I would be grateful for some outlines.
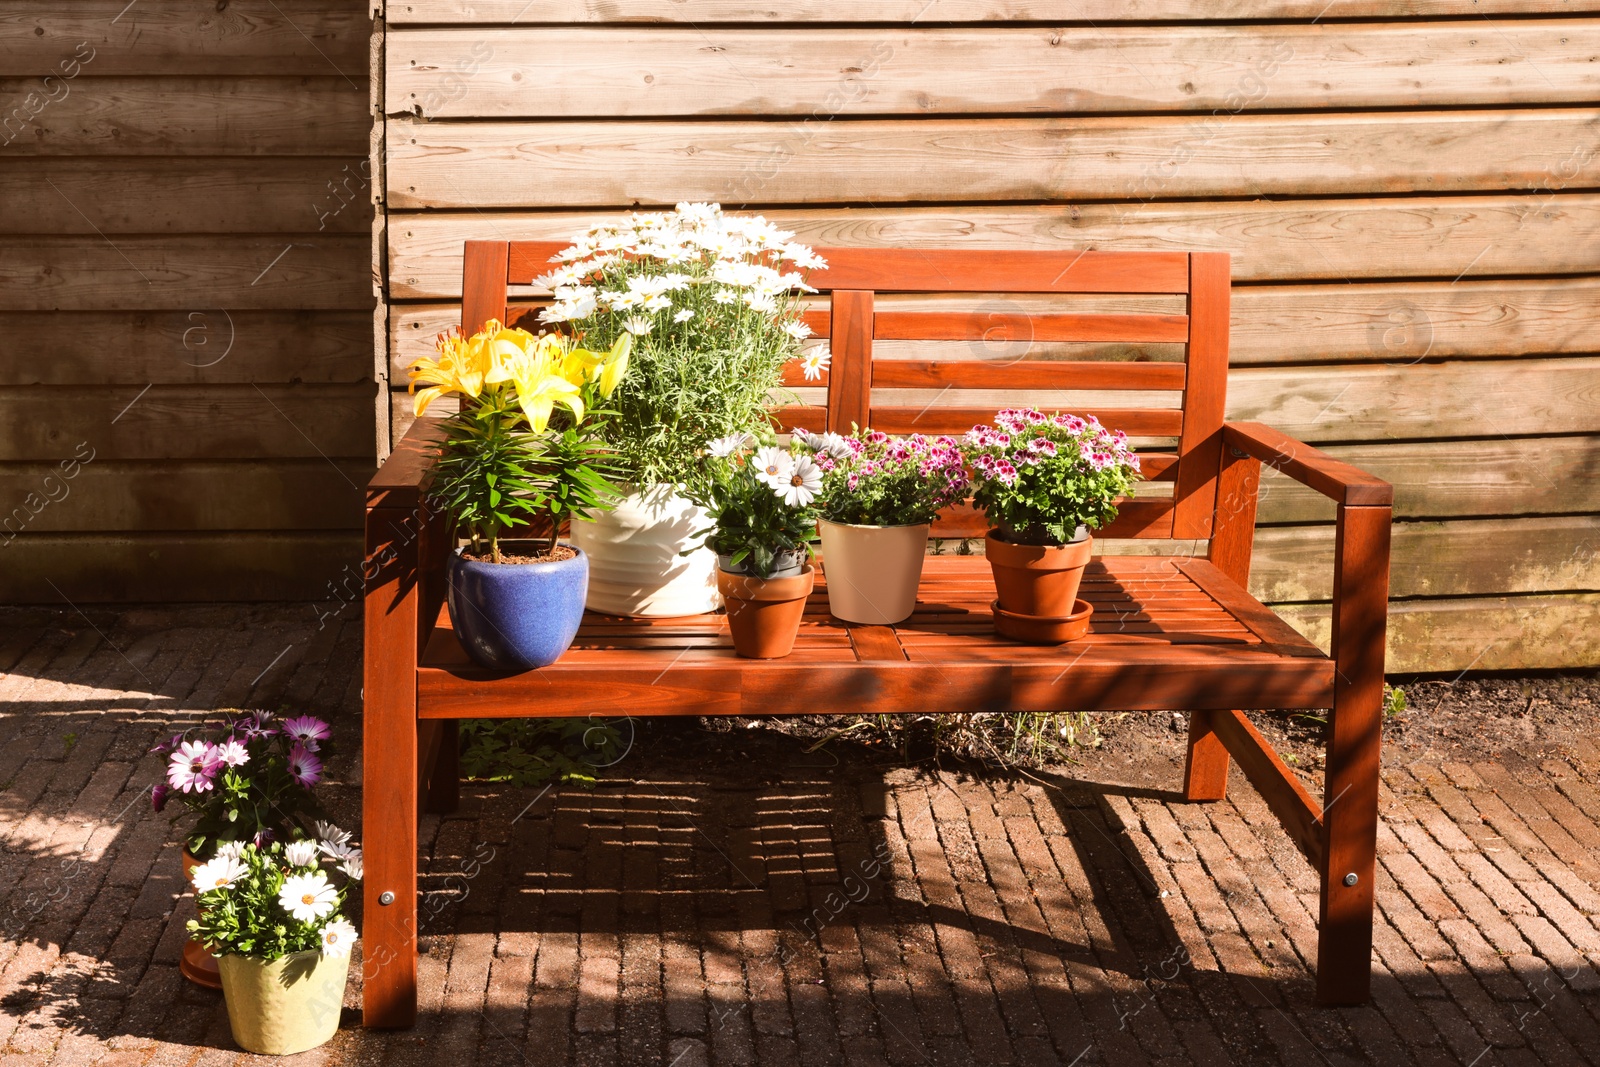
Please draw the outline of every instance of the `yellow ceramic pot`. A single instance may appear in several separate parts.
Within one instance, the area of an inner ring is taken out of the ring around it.
[[[338,1030],[350,957],[328,958],[317,949],[293,954],[270,962],[237,955],[225,955],[219,958],[220,975],[233,1037],[245,1051],[267,1055],[286,1055],[305,1051],[329,1042]]]

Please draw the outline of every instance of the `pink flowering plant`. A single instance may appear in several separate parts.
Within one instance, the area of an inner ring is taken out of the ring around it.
[[[329,958],[347,957],[358,935],[354,926],[345,918],[344,908],[350,884],[362,877],[362,854],[347,832],[324,822],[317,825],[318,837],[254,844],[235,841],[220,846],[213,857],[190,872],[196,895],[198,919],[188,921],[188,929],[214,954],[244,956],[269,962],[299,952],[314,950]]]
[[[801,564],[810,553],[810,543],[816,535],[816,499],[823,486],[823,471],[814,458],[794,442],[787,449],[744,432],[709,441],[698,477],[688,483],[688,495],[709,512],[715,524],[706,542],[725,560],[723,569],[767,579],[787,565]]]
[[[959,441],[949,436],[929,437],[918,434],[896,438],[877,430],[863,429],[847,437],[836,433],[814,434],[798,428],[792,436],[813,458],[822,475],[822,490],[819,500],[820,518],[839,524],[885,526],[918,525],[931,522],[940,510],[965,498],[970,484]]]
[[[259,845],[275,839],[285,840],[305,831],[309,821],[324,816],[310,789],[322,778],[324,761],[331,752],[329,724],[310,715],[279,719],[266,711],[227,715],[218,728],[202,732],[178,734],[150,750],[167,758],[165,780],[152,788],[152,805],[160,813],[174,799],[184,808],[172,819],[195,818],[185,838],[185,848],[198,860],[207,861],[225,844],[247,842]]]
[[[1075,540],[1078,527],[1099,528],[1116,517],[1116,500],[1126,496],[1140,476],[1138,456],[1131,450],[1124,432],[1106,430],[1095,417],[1056,413],[1048,415],[1034,409],[1009,409],[998,412],[993,425],[978,425],[966,434],[961,447],[973,472],[975,505],[983,509],[991,523],[1017,544],[1060,545]]]

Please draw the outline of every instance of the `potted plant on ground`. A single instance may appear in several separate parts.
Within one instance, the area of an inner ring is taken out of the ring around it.
[[[491,321],[470,339],[448,334],[439,339],[439,359],[419,359],[410,370],[419,416],[440,395],[461,396],[461,409],[449,418],[430,487],[430,503],[447,513],[471,542],[456,549],[447,564],[447,601],[458,640],[477,663],[498,670],[528,670],[551,664],[570,646],[581,620],[589,579],[589,559],[579,548],[559,542],[567,518],[605,510],[616,493],[606,476],[614,461],[599,437],[598,405],[613,393],[627,371],[631,337],[623,334],[603,356],[558,335],[536,335]]]
[[[228,714],[217,729],[173,736],[150,751],[168,758],[164,781],[152,787],[152,805],[158,813],[174,800],[183,808],[171,821],[193,818],[184,837],[183,864],[185,875],[214,857],[221,848],[247,843],[260,844],[306,832],[325,815],[311,792],[332,749],[328,724],[310,715],[279,719],[267,711]],[[212,988],[221,987],[217,961],[197,939],[191,939],[183,948],[179,969],[188,980]]]
[[[832,433],[817,435],[796,429],[794,437],[823,470],[823,486],[819,506],[823,565],[831,613],[844,621],[869,624],[894,624],[908,618],[913,611],[932,521],[939,510],[964,498],[969,484],[958,441],[950,437],[929,438],[920,435],[898,438],[868,428],[848,437]]]
[[[817,517],[813,503],[822,486],[822,471],[811,457],[767,443],[758,449],[751,434],[739,433],[710,442],[701,472],[688,483],[688,496],[707,511],[714,524],[707,543],[719,559],[718,588],[723,597],[736,653],[747,658],[778,658],[790,654],[815,578],[808,560]]]
[[[983,510],[993,527],[986,536],[986,554],[994,575],[997,594],[996,628],[1003,634],[1038,643],[1058,643],[1086,633],[1091,608],[1076,597],[1093,546],[1089,530],[1110,522],[1116,516],[1116,500],[1127,495],[1139,477],[1139,462],[1121,431],[1107,431],[1095,417],[1012,409],[999,411],[993,425],[974,426],[962,443],[974,476],[974,504]]]
[[[325,825],[323,837],[257,845],[232,843],[190,873],[202,911],[188,926],[219,957],[222,985],[234,1040],[244,1049],[257,1054],[289,1055],[325,1044],[337,1031],[348,972],[350,950],[358,934],[342,913],[348,884],[362,876],[362,854],[344,831]],[[344,876],[330,882],[331,870]]]
[[[726,216],[716,204],[679,204],[674,212],[630,215],[619,223],[592,228],[556,257],[559,266],[535,283],[551,287],[556,302],[541,313],[542,321],[561,324],[595,348],[633,337],[632,371],[610,402],[615,411],[605,434],[618,453],[625,489],[613,508],[573,531],[573,542],[591,557],[590,609],[610,614],[641,616],[689,615],[714,610],[718,603],[716,553],[703,546],[710,516],[683,491],[709,441],[767,425],[766,408],[780,383],[783,365],[796,356],[810,331],[800,318],[799,294],[808,290],[800,271],[825,266],[821,258],[763,219]],[[808,355],[812,374],[827,361],[825,350]]]

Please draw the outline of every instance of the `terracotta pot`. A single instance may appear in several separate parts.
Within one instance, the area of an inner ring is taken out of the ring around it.
[[[1032,616],[1008,612],[999,606],[998,600],[992,604],[995,631],[1002,636],[1024,643],[1042,645],[1057,645],[1081,638],[1088,633],[1093,609],[1089,601],[1077,600],[1072,611],[1067,615],[1055,617]]]
[[[571,543],[588,555],[590,568],[586,608],[600,614],[644,617],[674,617],[708,613],[720,606],[716,576],[718,568],[716,553],[704,544],[714,524],[709,513],[689,500],[673,485],[657,484],[629,489],[612,510],[595,513],[593,520],[573,520],[570,531]]]
[[[290,1055],[326,1044],[338,1030],[349,966],[349,955],[333,959],[312,949],[269,962],[231,954],[220,959],[222,982],[233,1038],[245,1051],[267,1055]]]
[[[179,966],[180,972],[187,980],[206,988],[221,989],[221,982],[217,957],[211,954],[199,939],[191,937],[184,945],[181,953]],[[182,868],[185,885],[192,890],[191,871],[201,863],[184,849],[182,853]],[[198,915],[198,894],[196,908]]]
[[[1000,607],[1011,614],[1060,619],[1072,614],[1084,569],[1091,556],[1093,538],[1080,526],[1078,538],[1064,546],[1049,546],[1019,544],[1002,538],[997,530],[988,531],[985,551],[992,570]]]
[[[879,526],[840,524],[821,519],[819,524],[824,570],[831,613],[841,620],[862,624],[887,625],[902,622],[913,613],[931,525]]]
[[[799,575],[763,579],[748,575],[718,571],[718,585],[726,607],[729,627],[737,654],[746,658],[763,659],[782,658],[791,652],[808,598],[814,587],[815,572],[810,565],[804,565]]]

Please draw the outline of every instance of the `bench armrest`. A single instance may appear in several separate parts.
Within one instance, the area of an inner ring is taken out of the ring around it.
[[[368,509],[379,506],[398,507],[414,507],[420,503],[422,491],[431,476],[431,468],[437,456],[437,447],[443,437],[445,420],[437,418],[418,418],[368,483],[366,498]]]
[[[1393,489],[1390,484],[1263,424],[1251,422],[1226,422],[1223,428],[1225,445],[1262,462],[1341,504],[1357,506],[1390,506],[1393,502]]]

